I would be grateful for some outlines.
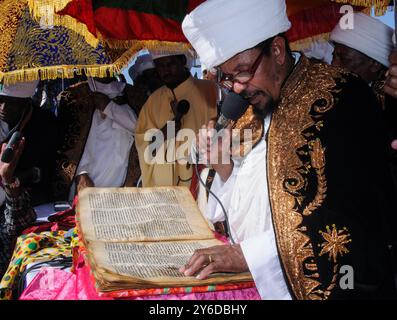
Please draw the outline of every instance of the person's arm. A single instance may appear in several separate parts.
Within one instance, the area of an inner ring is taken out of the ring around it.
[[[30,201],[30,197],[27,191],[20,186],[18,178],[14,178],[14,172],[20,157],[23,151],[25,140],[23,137],[18,145],[14,146],[15,152],[13,160],[9,163],[4,163],[0,161],[0,175],[6,194],[6,200],[4,214],[4,221],[3,230],[10,236],[14,236],[24,229],[30,226],[36,219],[36,214],[31,205]],[[3,144],[1,152],[0,159],[4,151],[7,144]]]
[[[82,171],[82,172],[77,175],[76,175],[75,179],[76,189],[75,194],[79,194],[80,192],[86,188],[91,187],[95,187],[95,185],[88,172]]]

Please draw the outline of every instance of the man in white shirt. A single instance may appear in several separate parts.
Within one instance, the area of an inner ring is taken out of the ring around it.
[[[135,186],[140,176],[138,160],[134,143],[134,138],[137,116],[137,112],[131,107],[132,103],[128,99],[126,84],[110,78],[89,78],[87,82],[81,83],[66,90],[62,95],[59,111],[59,120],[63,125],[63,134],[64,140],[58,154],[57,166],[58,178],[55,184],[60,200],[72,200],[76,192],[86,187],[119,187],[124,185]]]

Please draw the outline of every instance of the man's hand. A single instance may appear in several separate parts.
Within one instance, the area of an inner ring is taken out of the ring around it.
[[[14,152],[15,150],[14,156],[11,162],[9,163],[4,163],[0,161],[0,176],[2,180],[3,185],[9,184],[13,182],[12,181],[16,167],[21,156],[22,155],[25,144],[25,138],[22,138],[19,142],[19,143],[13,146]],[[0,160],[6,147],[6,144],[4,143],[1,148]]]
[[[390,59],[390,67],[387,73],[387,77],[384,89],[386,94],[388,94],[393,97],[397,99],[397,49],[394,49],[394,50],[390,56],[389,61]]]
[[[219,136],[217,141],[213,141],[216,132],[214,128],[216,123],[215,121],[211,120],[207,125],[203,125],[200,131],[197,135],[196,142],[197,150],[200,155],[200,159],[202,159],[208,164],[212,166],[221,178],[223,181],[227,181],[231,174],[234,166],[233,162],[231,159],[231,125],[223,130],[223,133],[220,138]]]
[[[85,174],[78,175],[76,178],[76,192],[77,194],[83,190],[84,189],[89,187],[93,187],[95,186],[94,183],[87,173],[83,173]]]
[[[108,96],[102,93],[98,92],[93,92],[92,94],[91,92],[90,98],[96,109],[101,110],[99,111],[103,112],[111,100],[110,99]]]
[[[222,245],[204,249],[197,249],[186,265],[178,270],[186,276],[192,276],[198,274],[196,279],[202,280],[206,279],[211,273],[226,272],[237,273],[250,271],[249,269],[240,246],[241,245]]]

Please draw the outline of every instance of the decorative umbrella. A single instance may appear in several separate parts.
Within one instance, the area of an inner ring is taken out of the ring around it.
[[[106,42],[108,46],[114,49],[127,48],[134,52],[143,48],[154,49],[173,49],[178,50],[190,48],[181,30],[181,23],[184,16],[205,0],[148,0],[144,1],[132,0],[72,0],[57,14],[74,18],[79,22],[85,25],[90,33]],[[377,15],[381,15],[385,13],[390,0],[286,0],[288,13],[293,26],[287,35],[294,50],[302,50],[310,46],[315,41],[328,41],[330,32],[338,22],[342,16],[340,9],[343,4],[353,5],[355,11],[364,11],[369,14],[373,7]]]
[[[143,49],[160,51],[162,50],[179,52],[190,51],[191,47],[182,32],[181,25],[183,18],[204,0],[150,0],[144,1],[128,0],[72,0],[61,10],[56,13],[61,16],[67,16],[75,18],[77,23],[86,25],[90,33],[105,43],[110,48],[114,50],[128,49],[129,54],[131,55]]]
[[[82,24],[77,24],[75,20],[69,17],[61,17],[55,14],[56,10],[64,7],[69,1],[59,1],[37,0],[32,1],[10,0],[0,0],[0,83],[9,84],[24,81],[30,81],[40,79],[72,78],[84,71],[87,76],[102,77],[119,73],[122,68],[128,64],[130,56],[126,53],[126,50],[113,52],[109,50],[93,35],[87,31],[87,27]]]
[[[390,0],[287,0],[287,9],[288,15],[292,23],[292,28],[287,34],[293,50],[302,50],[311,46],[312,43],[318,41],[328,41],[330,33],[346,12],[340,12],[342,5],[347,4],[353,6],[354,12],[361,11],[370,14],[373,8],[376,15],[383,15],[387,10]]]

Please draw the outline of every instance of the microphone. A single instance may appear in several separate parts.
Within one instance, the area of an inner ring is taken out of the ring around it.
[[[221,107],[221,112],[219,117],[215,125],[214,129],[216,130],[217,134],[213,137],[213,141],[215,141],[219,135],[220,132],[227,127],[230,123],[239,119],[247,110],[249,106],[249,101],[234,92],[231,92],[226,95]]]
[[[177,112],[175,118],[175,122],[180,122],[183,116],[187,114],[190,108],[190,103],[186,100],[180,100],[177,105]]]
[[[1,160],[4,163],[9,163],[13,160],[14,156],[14,153],[13,146],[19,143],[19,142],[22,138],[22,134],[18,131],[15,131],[8,142],[4,151],[2,155]]]
[[[241,96],[233,92],[229,92],[226,96],[222,104],[221,108],[221,112],[219,117],[216,123],[214,128],[216,132],[211,140],[212,144],[221,136],[222,132],[228,125],[234,121],[238,120],[247,110],[250,104],[248,100],[245,99]],[[197,164],[200,160],[199,153],[197,149],[196,143],[192,143],[192,148],[191,157],[190,161]]]

